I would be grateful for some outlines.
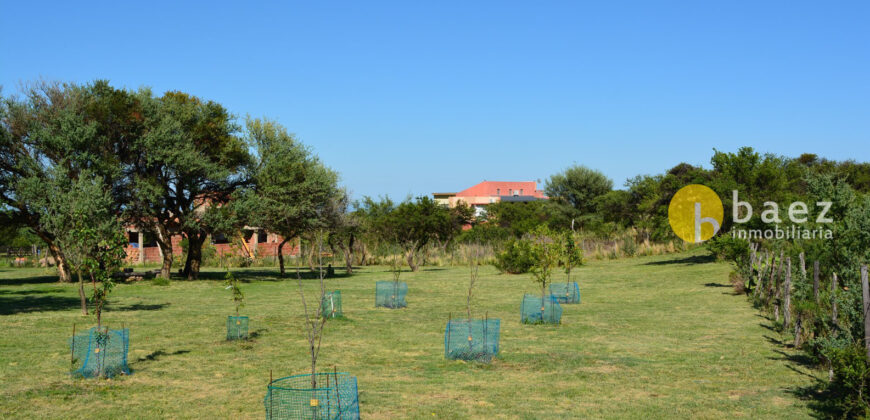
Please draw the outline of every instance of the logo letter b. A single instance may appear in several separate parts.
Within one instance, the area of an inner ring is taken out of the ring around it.
[[[701,243],[702,241],[701,228],[702,224],[707,223],[711,224],[713,228],[713,236],[719,231],[720,227],[719,222],[715,218],[709,217],[701,217],[701,203],[697,201],[694,205],[694,222],[694,235],[695,243]]]
[[[745,223],[749,221],[753,213],[752,207],[750,203],[746,202],[739,201],[738,194],[738,190],[733,190],[732,200],[733,204],[733,219],[734,223]],[[747,210],[745,217],[740,217],[739,215],[741,206]]]

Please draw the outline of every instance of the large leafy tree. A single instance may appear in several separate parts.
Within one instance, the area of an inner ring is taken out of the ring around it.
[[[92,176],[101,178],[103,185],[113,198],[111,202],[113,211],[120,212],[127,179],[119,158],[128,152],[127,143],[139,133],[141,114],[136,112],[136,103],[128,94],[111,88],[105,81],[98,81],[87,85],[65,84],[42,82],[29,85],[20,97],[5,98],[0,107],[0,197],[9,217],[14,223],[27,226],[48,245],[49,250],[57,263],[61,280],[70,281],[70,273],[63,249],[57,242],[54,234],[41,221],[42,213],[31,205],[33,197],[25,200],[18,188],[28,182],[48,179],[59,169],[70,179],[77,179],[83,171],[88,171]],[[49,190],[42,190],[41,194],[50,194]]]
[[[341,195],[337,185],[338,175],[327,167],[303,144],[278,123],[264,119],[248,119],[246,126],[247,141],[253,151],[254,163],[251,170],[252,187],[241,192],[234,204],[250,224],[279,234],[284,238],[278,247],[278,256],[281,275],[285,273],[283,248],[290,240],[322,228],[328,228],[330,217]]]
[[[150,92],[143,92],[140,97],[145,118],[146,131],[136,140],[132,152],[127,157],[132,179],[127,210],[130,219],[143,230],[153,232],[163,255],[161,275],[166,277],[170,275],[173,254],[172,235],[182,234],[187,241],[187,254],[183,274],[192,279],[197,278],[202,260],[202,247],[209,234],[213,233],[226,214],[219,209],[230,199],[232,192],[247,183],[246,171],[251,159],[244,141],[237,134],[238,129],[227,110],[216,102],[203,100],[182,92],[168,92],[160,97],[153,97]]]
[[[407,200],[401,203],[385,217],[380,221],[380,229],[382,237],[402,247],[408,264],[412,271],[417,271],[420,265],[419,256],[420,251],[426,246],[439,238],[439,234],[454,228],[455,224],[449,209],[437,203],[429,197],[423,196],[413,200]]]
[[[584,166],[574,165],[557,174],[552,175],[545,185],[545,192],[551,199],[565,203],[571,206],[581,215],[594,213],[595,209],[594,200],[612,190],[614,183],[601,172]]]

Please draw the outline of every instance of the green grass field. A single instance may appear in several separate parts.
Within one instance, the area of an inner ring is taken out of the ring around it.
[[[351,277],[328,280],[330,289],[341,288],[346,319],[328,323],[320,360],[322,368],[350,372],[358,377],[362,417],[367,419],[454,418],[805,418],[815,414],[794,392],[813,383],[816,372],[791,362],[794,355],[775,342],[781,339],[743,296],[735,296],[727,284],[728,265],[711,262],[701,250],[677,255],[593,262],[576,271],[581,286],[582,304],[564,306],[562,326],[530,326],[519,324],[522,293],[537,291],[529,275],[502,275],[485,266],[475,294],[475,315],[501,319],[501,353],[491,366],[444,360],[443,331],[449,313],[462,314],[468,269],[424,267],[419,273],[404,272],[401,279],[409,284],[408,309],[393,310],[374,307],[374,281],[391,279],[385,268],[367,267]],[[109,380],[70,379],[67,341],[74,322],[82,329],[94,322],[79,315],[75,286],[57,283],[48,270],[4,268],[0,270],[0,418],[263,418],[263,399],[271,368],[276,378],[309,370],[297,282],[292,278],[282,281],[270,270],[240,270],[248,303],[241,313],[250,316],[255,339],[242,343],[224,341],[226,316],[234,312],[229,292],[222,287],[223,272],[205,273],[212,280],[178,281],[163,287],[144,282],[116,287],[103,320],[111,326],[127,325],[131,329],[130,376]],[[313,294],[316,280],[306,280],[306,289]]]

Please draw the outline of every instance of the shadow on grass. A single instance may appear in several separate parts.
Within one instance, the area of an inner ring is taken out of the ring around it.
[[[698,255],[676,259],[672,259],[660,261],[654,261],[645,263],[644,265],[662,265],[683,264],[690,265],[711,263],[715,261],[715,257],[711,255]]]
[[[709,287],[729,288],[734,287],[731,285],[727,284],[723,284],[719,283],[709,282],[710,283],[705,283],[704,286]]]
[[[35,291],[34,295],[19,293],[9,293],[23,296],[3,296],[8,293],[0,293],[0,315],[11,315],[21,313],[39,312],[62,311],[77,309],[81,307],[81,300],[77,297],[61,296],[35,296],[35,294],[41,294],[46,292],[40,291]],[[161,304],[137,304],[121,306],[110,306],[109,309],[113,311],[137,311],[158,310],[164,308],[168,303]]]
[[[162,357],[178,355],[190,353],[190,350],[177,350],[171,353],[167,353],[167,352],[161,349],[153,352],[145,356],[138,358],[137,362],[155,361]]]
[[[62,289],[56,289],[28,290],[0,290],[0,295],[34,295],[41,294],[58,293],[62,293],[66,290]]]
[[[58,275],[53,275],[51,276],[30,276],[18,278],[14,278],[0,279],[0,286],[7,286],[31,284],[37,284],[54,283],[59,281]]]
[[[78,297],[48,296],[28,296],[14,297],[0,296],[0,315],[11,315],[21,313],[52,311],[61,311],[79,308],[81,303]]]
[[[122,306],[109,306],[109,309],[113,311],[148,311],[159,310],[169,305],[169,303],[153,304],[144,304],[139,303],[135,304]]]
[[[773,360],[786,361],[790,363],[804,368],[811,369],[817,367],[813,358],[803,353],[790,354],[780,350],[775,350],[773,351],[781,357],[770,357],[767,359]],[[790,368],[798,372],[812,377],[812,376],[795,368],[791,365],[786,365]]]
[[[258,329],[248,334],[250,335],[248,336],[250,340],[254,340],[258,338],[264,333],[268,332],[270,330],[263,328],[258,328]]]
[[[829,388],[827,382],[818,378],[814,378],[814,382],[806,386],[787,389],[787,391],[801,400],[806,401],[809,408],[814,411],[813,417],[820,419],[845,418],[861,418],[854,413],[850,415],[837,405],[836,401],[841,400],[843,397],[833,390]]]
[[[277,270],[263,270],[233,270],[233,275],[243,282],[249,282],[253,280],[260,281],[286,281],[290,280],[295,281],[297,277],[295,269],[287,270],[283,278]],[[199,276],[199,280],[216,280],[223,281],[226,275],[226,271],[211,271],[207,272],[201,272]],[[319,273],[315,271],[306,270],[299,272],[299,277],[305,280],[319,279]],[[341,271],[334,274],[336,275],[325,277],[326,279],[348,278],[352,276],[345,272]],[[187,281],[186,277],[177,276],[179,277],[173,277],[172,281]]]

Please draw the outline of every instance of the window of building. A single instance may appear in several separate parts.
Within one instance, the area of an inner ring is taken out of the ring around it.
[[[227,236],[221,233],[217,233],[213,235],[212,236],[212,243],[215,244],[225,244],[229,243]]]
[[[128,241],[131,245],[136,246],[138,246],[139,236],[140,232],[134,232],[130,231],[132,232],[128,232]]]
[[[523,195],[523,189],[520,189],[519,195]]]
[[[497,195],[501,195],[500,190],[500,188],[497,188]]]
[[[153,233],[148,233],[147,231],[144,235],[143,242],[143,246],[146,247],[152,247],[157,246],[156,237]]]
[[[257,236],[257,243],[266,243],[267,241],[267,233],[264,231],[263,230],[259,230]]]

